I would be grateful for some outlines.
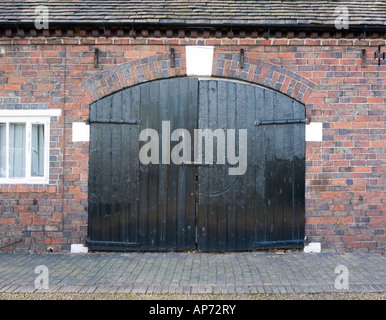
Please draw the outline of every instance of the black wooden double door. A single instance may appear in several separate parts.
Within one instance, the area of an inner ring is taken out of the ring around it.
[[[196,78],[177,78],[151,82],[131,87],[101,99],[90,106],[89,220],[88,225],[88,244],[91,250],[147,250],[152,251],[177,250],[226,251],[273,247],[298,247],[302,245],[304,236],[305,128],[301,120],[305,115],[304,106],[296,101],[274,91],[246,83],[212,79],[203,81]]]

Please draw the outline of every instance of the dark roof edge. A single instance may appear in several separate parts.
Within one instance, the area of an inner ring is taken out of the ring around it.
[[[213,30],[236,29],[244,29],[252,30],[256,29],[287,30],[322,31],[365,31],[386,32],[386,25],[349,25],[349,29],[337,29],[334,24],[257,24],[239,23],[231,24],[227,23],[223,24],[205,24],[199,23],[195,24],[177,23],[132,22],[74,22],[50,22],[48,27],[68,29],[75,28],[151,28],[188,29],[209,29]],[[34,22],[20,22],[16,21],[12,22],[8,21],[0,21],[0,27],[7,28],[35,28]]]

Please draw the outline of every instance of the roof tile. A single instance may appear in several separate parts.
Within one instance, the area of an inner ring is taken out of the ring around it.
[[[35,9],[38,5],[47,6],[51,19],[56,22],[82,22],[91,21],[95,23],[126,21],[130,19],[133,23],[137,22],[150,21],[156,23],[185,23],[190,25],[199,24],[216,24],[224,22],[238,24],[251,24],[256,25],[260,24],[281,25],[285,23],[303,25],[318,24],[333,24],[336,16],[335,9],[339,6],[346,6],[349,13],[349,23],[356,25],[386,25],[386,0],[375,0],[337,1],[321,0],[317,1],[291,0],[208,0],[204,1],[196,0],[129,0],[125,1],[75,0],[66,0],[62,1],[56,0],[27,0],[21,1],[3,0],[0,9],[0,22],[10,22],[14,21],[33,22],[36,16]]]

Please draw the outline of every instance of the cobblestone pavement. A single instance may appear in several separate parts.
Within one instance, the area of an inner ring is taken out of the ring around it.
[[[197,293],[216,294],[291,293],[367,292],[386,292],[386,256],[377,254],[355,253],[327,253],[311,254],[298,251],[292,251],[281,254],[270,252],[214,253],[93,253],[81,254],[59,253],[30,254],[26,253],[0,253],[0,293],[60,292],[79,293],[134,293],[145,294],[168,293],[191,294]],[[35,273],[35,268],[42,265],[48,268],[48,289],[38,289],[34,286],[44,284],[43,273]],[[341,282],[336,279],[344,278],[345,274],[337,270],[348,270],[348,278]],[[335,284],[345,284],[348,279],[348,289],[339,289]],[[343,269],[336,268],[343,265]]]

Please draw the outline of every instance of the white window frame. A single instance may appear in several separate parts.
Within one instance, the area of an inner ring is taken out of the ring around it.
[[[0,177],[0,184],[49,184],[49,168],[50,146],[50,116],[58,116],[62,113],[60,109],[49,109],[47,110],[0,110],[0,123],[6,123],[6,165],[7,177]],[[25,167],[25,177],[21,178],[12,178],[8,177],[9,171],[9,123],[26,123]],[[31,142],[32,124],[44,124],[44,176],[40,177],[35,177],[31,176]]]

